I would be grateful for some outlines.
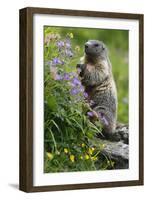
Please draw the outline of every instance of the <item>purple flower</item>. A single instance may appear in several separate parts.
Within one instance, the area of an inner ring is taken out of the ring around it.
[[[80,90],[81,92],[84,92],[84,87],[82,85],[80,86]],[[80,83],[81,84],[81,83]]]
[[[66,80],[70,80],[70,74],[66,73],[64,73],[63,79]]]
[[[58,47],[60,48],[64,47],[64,42],[62,41],[58,41],[57,44]]]
[[[88,93],[86,92],[84,92],[84,97],[87,98],[88,98]]]
[[[69,41],[67,42],[66,43],[66,48],[70,49],[71,47],[71,45]]]
[[[89,117],[93,117],[94,115],[94,113],[90,111],[88,112],[87,113],[87,114]]]
[[[74,77],[72,81],[72,85],[75,86],[81,85],[81,83],[78,78]]]
[[[106,125],[109,125],[108,121],[104,114],[105,113],[99,112],[98,115],[102,123]]]
[[[63,80],[63,78],[60,74],[56,74],[55,79],[56,80]]]
[[[77,88],[72,88],[71,90],[71,94],[74,95],[78,94],[79,90],[78,92]]]
[[[73,56],[73,54],[71,50],[66,49],[65,52],[66,56],[71,57]]]
[[[52,62],[54,62],[52,63],[56,65],[57,64],[62,64],[62,61],[60,59],[56,58],[54,58]]]

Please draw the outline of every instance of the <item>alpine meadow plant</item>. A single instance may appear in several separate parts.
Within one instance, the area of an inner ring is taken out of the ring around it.
[[[103,148],[103,145],[96,146],[92,144],[92,139],[95,139],[96,134],[100,133],[101,129],[100,125],[98,121],[92,122],[90,119],[94,114],[89,105],[94,102],[88,102],[88,94],[85,92],[77,73],[76,72],[76,63],[79,59],[79,47],[72,46],[73,34],[69,33],[63,37],[51,29],[45,26],[44,53],[44,122],[44,172],[48,173],[51,172],[59,172],[82,171],[105,169],[111,165],[106,161],[100,162],[99,157]]]

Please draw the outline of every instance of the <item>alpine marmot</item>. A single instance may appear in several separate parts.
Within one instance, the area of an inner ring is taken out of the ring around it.
[[[104,43],[100,41],[94,40],[89,40],[89,41],[85,43],[85,54],[84,56],[83,63],[77,65],[82,84],[85,88],[85,92],[89,93],[88,94],[88,100],[93,102],[92,106],[91,107],[95,113],[96,113],[97,117],[102,125],[104,133],[114,133],[116,128],[117,114],[117,95],[116,86],[113,77],[112,71],[112,67],[108,56],[108,52],[106,47]]]

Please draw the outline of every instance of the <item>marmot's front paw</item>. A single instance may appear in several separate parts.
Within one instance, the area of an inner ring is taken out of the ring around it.
[[[77,72],[80,77],[82,77],[84,72],[84,69],[86,65],[84,64],[77,64],[76,69],[77,67]]]

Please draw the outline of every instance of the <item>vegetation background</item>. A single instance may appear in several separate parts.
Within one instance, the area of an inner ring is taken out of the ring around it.
[[[69,81],[67,77],[61,81],[61,74],[76,72],[76,65],[80,62],[80,58],[84,55],[84,43],[90,39],[103,41],[107,46],[109,53],[109,57],[112,65],[113,73],[117,88],[118,96],[118,121],[122,123],[128,124],[128,31],[124,30],[115,30],[83,28],[45,27],[44,30],[44,36],[45,44],[44,48],[45,78],[45,90],[44,94],[45,104],[45,147],[45,163],[44,168],[45,172],[77,171],[108,169],[112,169],[115,164],[104,155],[101,154],[103,146],[101,143],[97,148],[91,142],[96,133],[101,130],[100,124],[91,124],[88,117],[84,118],[82,117],[87,113],[83,111],[84,101],[83,96],[81,101],[74,104],[75,100],[69,92],[71,88],[67,86]],[[59,76],[53,80],[49,71],[52,67],[54,69],[54,73]],[[62,41],[70,47],[62,46],[62,50],[58,48]],[[64,51],[69,51],[67,55]],[[59,71],[55,70],[54,65]],[[70,99],[71,105],[68,104]],[[63,50],[65,54],[62,54]],[[79,96],[82,96],[80,92]],[[65,96],[68,96],[67,100]],[[60,105],[61,101],[63,105]],[[68,117],[72,115],[72,118]],[[65,120],[68,119],[68,122]]]

